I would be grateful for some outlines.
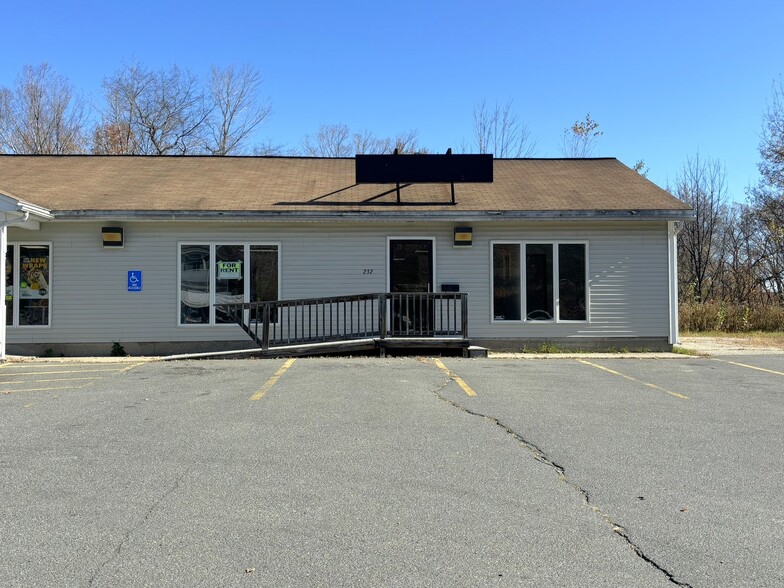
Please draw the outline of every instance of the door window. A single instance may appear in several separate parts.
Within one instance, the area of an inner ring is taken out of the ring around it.
[[[432,261],[433,245],[432,240],[391,240],[390,245],[390,292],[431,292],[433,288],[433,265]]]

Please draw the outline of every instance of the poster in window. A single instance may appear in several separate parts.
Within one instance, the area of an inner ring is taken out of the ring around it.
[[[49,274],[49,255],[33,256],[26,256],[20,256],[20,282],[19,286],[20,298],[35,299],[47,299],[50,293]]]
[[[13,273],[14,275],[13,266],[14,252],[13,245],[8,245],[6,253],[5,273],[6,285],[5,293],[6,313],[6,325],[13,325],[13,296],[14,292]]]

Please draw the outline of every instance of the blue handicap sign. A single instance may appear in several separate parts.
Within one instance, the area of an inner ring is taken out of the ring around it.
[[[128,292],[142,292],[142,270],[128,270]]]

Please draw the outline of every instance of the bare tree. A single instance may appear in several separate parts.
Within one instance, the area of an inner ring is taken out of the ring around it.
[[[509,100],[503,104],[495,103],[492,107],[488,106],[486,100],[482,100],[474,104],[473,115],[473,139],[468,146],[462,145],[461,151],[475,151],[479,153],[489,153],[499,158],[509,158],[530,157],[535,153],[536,143],[531,137],[531,133],[527,125],[520,121],[518,116],[513,112],[513,101]]]
[[[138,114],[138,106],[150,83],[149,74],[140,64],[133,62],[114,74],[112,78],[104,79],[103,85],[105,93],[106,105],[101,122],[95,129],[93,135],[93,152],[100,154],[145,154],[141,143],[142,135]]]
[[[577,121],[570,127],[564,130],[562,140],[561,152],[565,157],[576,158],[582,158],[589,157],[593,154],[599,137],[603,135],[603,131],[599,130],[599,123],[593,120],[588,112],[584,121]]]
[[[176,66],[156,72],[146,70],[143,66],[135,63],[120,70],[104,81],[108,107],[95,138],[107,136],[116,138],[108,145],[121,149],[123,153],[162,155],[171,154],[185,154],[199,152],[204,144],[203,133],[210,110],[196,78],[191,73]],[[99,143],[95,150],[102,153],[107,147]]]
[[[679,264],[683,286],[682,291],[696,302],[704,302],[713,294],[723,257],[720,248],[720,235],[726,214],[727,191],[725,169],[718,160],[704,161],[698,153],[694,158],[688,158],[682,170],[676,178],[674,193],[678,198],[692,207],[696,218],[693,222],[686,223],[679,236]]]
[[[351,136],[350,128],[344,124],[335,124],[331,125],[321,125],[318,130],[315,136],[306,135],[302,142],[302,147],[306,155],[318,157],[351,157],[356,153]]]
[[[758,166],[761,177],[759,184],[751,190],[751,194],[758,207],[780,225],[784,226],[784,80],[780,79],[772,85],[772,98],[763,119],[763,130],[759,148],[761,160]]]
[[[84,101],[76,95],[67,79],[53,71],[46,62],[36,66],[25,66],[13,89],[0,88],[0,151],[21,154],[59,154],[84,152],[86,143],[84,129],[86,118]]]
[[[132,154],[139,153],[130,125],[124,122],[105,122],[96,126],[93,131],[92,151],[94,154],[109,155],[113,155]]]
[[[647,166],[644,161],[645,160],[639,159],[632,168],[633,170],[644,177],[647,177],[649,170]]]
[[[401,133],[394,137],[379,138],[370,131],[364,129],[354,133],[346,124],[335,124],[331,125],[321,125],[314,137],[307,135],[302,142],[302,150],[307,156],[326,157],[352,157],[356,154],[376,154],[391,153],[396,149],[401,153],[423,153],[428,151],[417,144],[417,132],[413,130]]]
[[[255,144],[252,150],[252,155],[257,156],[280,156],[288,153],[283,144],[275,144],[270,141],[266,141],[264,142]],[[293,150],[288,150],[290,155],[294,155],[296,154]]]
[[[415,130],[410,130],[396,135],[391,151],[397,150],[400,153],[414,153],[425,154],[429,152],[428,148],[418,145],[418,132]]]
[[[269,103],[260,99],[259,92],[262,80],[258,70],[247,64],[236,70],[232,65],[225,68],[212,67],[209,97],[211,108],[211,115],[206,119],[207,137],[206,151],[214,155],[230,155],[241,151],[246,140],[271,114],[271,107]]]
[[[772,234],[768,229],[768,225],[755,208],[749,205],[736,204],[729,209],[728,218],[724,225],[722,248],[724,263],[724,271],[720,277],[721,287],[720,299],[734,304],[749,305],[767,304],[777,295],[779,303],[784,302],[784,256],[781,251],[781,235]]]
[[[763,130],[759,147],[761,160],[758,166],[761,178],[758,184],[750,190],[750,200],[757,213],[758,228],[764,240],[765,249],[764,264],[766,268],[765,287],[775,292],[784,304],[784,80],[780,78],[773,84],[771,100],[763,119]]]

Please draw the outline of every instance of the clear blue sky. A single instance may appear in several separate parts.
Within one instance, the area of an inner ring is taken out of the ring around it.
[[[616,157],[630,166],[644,158],[653,181],[663,186],[673,181],[688,155],[719,159],[726,165],[729,188],[735,200],[743,200],[745,187],[757,179],[758,144],[762,117],[774,80],[784,73],[784,4],[781,0],[759,1],[554,1],[453,1],[401,0],[393,2],[253,1],[38,1],[0,0],[3,37],[0,52],[0,85],[11,86],[24,65],[48,62],[97,105],[101,101],[101,80],[132,58],[155,70],[175,64],[205,76],[211,65],[253,63],[262,73],[274,113],[260,134],[273,143],[293,146],[321,124],[342,123],[383,136],[417,128],[421,145],[438,152],[469,139],[474,102],[485,97],[489,102],[513,99],[517,115],[527,123],[538,144],[537,157],[559,157],[562,130],[589,112],[604,131],[595,155]]]

